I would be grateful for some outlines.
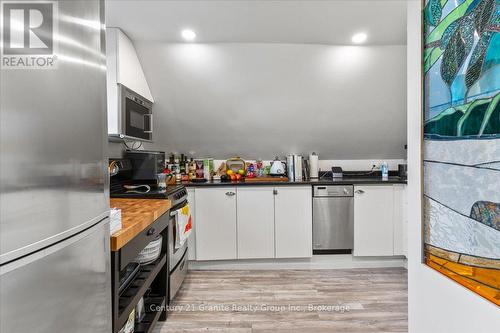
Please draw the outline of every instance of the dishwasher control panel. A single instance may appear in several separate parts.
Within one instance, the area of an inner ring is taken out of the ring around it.
[[[354,188],[352,185],[326,185],[324,186],[318,185],[313,187],[313,196],[316,197],[351,197],[353,196]]]

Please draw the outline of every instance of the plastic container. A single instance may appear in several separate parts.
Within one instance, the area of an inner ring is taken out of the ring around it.
[[[388,180],[388,176],[389,170],[387,162],[384,161],[381,166],[382,180]]]
[[[159,235],[144,248],[139,254],[135,261],[141,264],[141,265],[145,265],[149,264],[153,262],[159,258],[161,252],[162,240],[162,236]]]

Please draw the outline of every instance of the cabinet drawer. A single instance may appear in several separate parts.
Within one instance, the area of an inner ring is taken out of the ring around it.
[[[134,238],[123,247],[119,251],[119,266],[121,271],[129,263],[137,257],[140,251],[141,251],[155,238],[168,226],[169,221],[169,217],[170,211],[167,211],[159,218],[153,223],[142,231]],[[163,239],[162,247],[164,246],[167,240]]]

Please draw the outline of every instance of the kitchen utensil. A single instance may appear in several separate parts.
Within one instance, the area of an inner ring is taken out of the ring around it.
[[[271,166],[270,173],[271,176],[280,176],[285,174],[285,168],[286,168],[283,162],[280,161],[278,157],[276,157]]]
[[[122,186],[128,191],[126,192],[141,193],[146,193],[150,191],[151,189],[152,188],[148,185],[144,184],[140,185],[126,185]]]

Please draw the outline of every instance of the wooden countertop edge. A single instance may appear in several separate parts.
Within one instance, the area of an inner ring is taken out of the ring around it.
[[[171,204],[170,200],[164,199],[136,199],[112,198],[110,201],[110,207],[113,208],[121,209],[122,223],[122,228],[110,236],[110,243],[111,251],[118,251],[141,232],[153,223],[171,208]]]

